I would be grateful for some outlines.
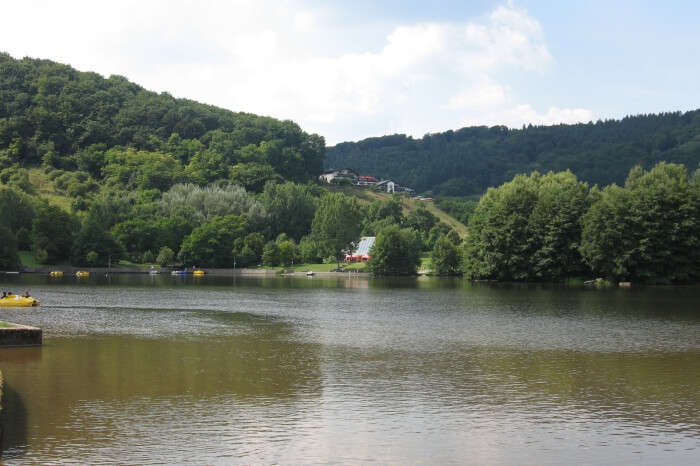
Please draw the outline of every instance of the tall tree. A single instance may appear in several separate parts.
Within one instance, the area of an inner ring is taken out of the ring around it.
[[[271,183],[266,184],[261,200],[264,207],[269,214],[269,223],[272,237],[275,237],[284,232],[297,242],[310,230],[316,209],[316,199],[311,188],[305,185],[300,185],[290,182],[281,184]]]
[[[583,229],[581,251],[585,261],[595,271],[609,278],[648,282],[685,282],[700,279],[700,192],[697,181],[690,179],[685,167],[673,164],[661,163],[648,172],[640,168],[633,168],[623,188],[613,185],[604,189],[582,219]]]
[[[335,257],[339,263],[343,253],[351,244],[359,239],[361,228],[362,213],[356,198],[347,196],[342,193],[328,193],[320,198],[319,204],[312,222],[312,235],[318,243],[323,257]]]
[[[406,275],[415,275],[420,262],[421,241],[416,231],[411,229],[400,229],[397,225],[392,225],[383,230],[378,234],[367,265],[368,269],[375,275],[393,276]]]
[[[432,273],[443,276],[448,275],[462,275],[461,264],[461,255],[458,247],[445,235],[441,235],[436,241],[431,254]]]
[[[3,225],[0,225],[0,269],[16,269],[20,263],[17,248],[16,238],[13,232],[8,228]]]
[[[45,263],[50,264],[55,264],[68,260],[73,242],[73,235],[79,226],[79,222],[69,214],[57,207],[46,204],[39,206],[33,222],[31,235],[35,254],[45,255]]]
[[[179,255],[186,264],[214,267],[233,267],[235,241],[245,235],[248,225],[246,218],[242,216],[229,215],[221,217],[215,217],[209,222],[196,228],[192,232],[184,241]]]

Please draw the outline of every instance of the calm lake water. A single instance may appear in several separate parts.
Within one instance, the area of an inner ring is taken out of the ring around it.
[[[38,276],[0,277],[0,289],[29,290],[43,303],[34,309],[0,309],[0,319],[44,328],[44,347],[0,349],[0,366],[6,382],[3,422],[2,463],[166,463],[219,464],[242,463],[323,464],[699,464],[700,458],[700,287],[593,290],[573,287],[470,284],[459,280],[283,279],[181,278],[166,276],[127,276],[79,282],[69,276],[57,281]]]

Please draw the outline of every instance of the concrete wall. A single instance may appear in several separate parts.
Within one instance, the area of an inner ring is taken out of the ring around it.
[[[11,324],[13,327],[5,328],[0,328],[0,346],[37,346],[42,344],[42,330],[38,328],[16,324]]]

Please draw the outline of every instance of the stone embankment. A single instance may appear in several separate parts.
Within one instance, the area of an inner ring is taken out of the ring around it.
[[[11,326],[0,328],[0,347],[15,346],[37,346],[42,345],[42,329],[13,323],[7,323]]]

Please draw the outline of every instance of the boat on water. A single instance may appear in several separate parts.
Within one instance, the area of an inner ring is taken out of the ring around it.
[[[187,273],[186,270],[173,270],[172,272],[171,270],[171,275],[185,275]]]
[[[194,270],[193,273],[194,276],[204,276],[206,271],[202,270],[197,269],[199,270]]]
[[[90,276],[90,272],[88,271],[77,271],[76,273],[75,271],[75,276],[79,278],[86,278]]]
[[[23,296],[12,294],[10,294],[1,298],[0,299],[0,307],[28,307],[39,306],[40,302],[34,298],[30,296]]]
[[[307,271],[306,274],[307,278],[308,277],[314,276],[315,273],[312,271]]]

